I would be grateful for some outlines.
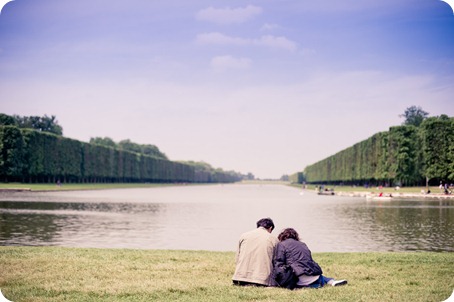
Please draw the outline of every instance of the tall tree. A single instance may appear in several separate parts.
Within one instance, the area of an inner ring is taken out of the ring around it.
[[[5,126],[11,125],[12,126],[17,126],[17,123],[14,117],[1,113],[0,114],[0,125]]]
[[[398,116],[405,118],[405,120],[402,125],[412,125],[417,127],[428,117],[429,113],[423,110],[421,107],[412,105],[414,106],[409,107],[405,110],[404,114]]]
[[[43,117],[37,116],[24,116],[14,115],[13,117],[16,121],[19,128],[29,128],[34,129],[39,131],[48,132],[59,135],[63,135],[63,128],[59,125],[57,119],[56,121],[56,116],[52,115],[51,117],[44,115]]]
[[[143,144],[145,145],[141,145],[141,153],[145,155],[154,156],[159,158],[168,159],[166,155],[162,152],[161,152],[157,146],[148,144]]]
[[[454,179],[454,118],[450,118],[445,115],[438,117],[429,117],[421,126],[422,148],[424,157],[425,169],[425,176],[429,179],[450,180]]]
[[[0,175],[2,175],[2,181],[16,180],[20,180],[20,178],[23,174],[24,166],[24,140],[21,131],[17,127],[11,126],[4,126],[0,128]]]
[[[140,145],[131,141],[130,139],[126,139],[119,142],[118,145],[120,149],[137,153],[141,153],[142,150]]]
[[[99,137],[93,137],[95,138],[90,138],[89,144],[95,144],[104,146],[113,147],[115,148],[116,147],[116,143],[109,137],[103,137],[105,138]]]

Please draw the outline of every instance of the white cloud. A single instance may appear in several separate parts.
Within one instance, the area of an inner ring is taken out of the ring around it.
[[[246,45],[251,44],[250,40],[238,37],[233,37],[225,35],[221,33],[215,32],[211,32],[213,33],[204,33],[197,35],[196,41],[199,43],[204,44],[210,44],[231,45]]]
[[[197,43],[206,44],[233,45],[247,46],[250,45],[262,46],[272,48],[284,49],[292,52],[297,50],[297,46],[296,42],[290,40],[285,37],[279,37],[268,35],[263,36],[258,39],[249,39],[238,37],[233,37],[216,32],[210,33],[205,33],[197,35],[196,40]]]
[[[269,35],[263,36],[258,40],[254,41],[254,44],[267,46],[273,48],[280,48],[285,49],[290,51],[294,51],[298,48],[297,47],[296,43],[284,37],[279,37]]]
[[[266,23],[262,25],[261,30],[264,31],[272,31],[278,29],[279,29],[282,27],[276,24],[274,24]]]
[[[196,16],[197,20],[207,21],[219,24],[229,24],[242,23],[247,21],[262,13],[262,9],[263,8],[251,5],[245,7],[233,8],[216,8],[210,7],[202,10],[197,13]]]
[[[246,58],[236,58],[232,56],[228,55],[223,55],[225,56],[219,56],[212,58],[212,59],[210,63],[211,67],[216,71],[223,71],[232,69],[237,70],[242,70],[250,68],[252,62],[250,59]]]

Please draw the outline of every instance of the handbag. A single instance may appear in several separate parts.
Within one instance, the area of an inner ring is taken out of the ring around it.
[[[285,287],[283,288],[293,289],[296,285],[296,275],[295,275],[292,267],[288,265],[283,265],[275,268],[273,276],[274,280],[279,287]]]

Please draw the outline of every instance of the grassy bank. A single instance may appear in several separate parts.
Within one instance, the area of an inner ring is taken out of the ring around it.
[[[325,275],[335,277],[348,279],[349,285],[341,287],[328,287],[320,289],[306,289],[294,291],[274,288],[243,288],[230,285],[234,267],[234,253],[230,252],[140,250],[59,248],[53,247],[0,247],[0,288],[6,298],[15,302],[28,301],[280,301],[430,301],[438,302],[445,300],[450,296],[454,288],[454,253],[315,253],[314,258],[324,269]]]
[[[361,186],[337,186],[325,185],[326,188],[333,188],[335,192],[372,192],[379,193],[377,192],[390,193],[405,193],[420,194],[421,190],[425,191],[428,189],[425,187],[402,187],[397,190],[393,187],[384,187],[380,188],[374,187],[368,187],[368,188]],[[442,193],[438,187],[430,187],[431,193]],[[306,189],[309,190],[315,190],[316,185],[308,185]],[[302,185],[300,184],[291,184],[291,186],[301,189]]]
[[[78,183],[66,183],[59,186],[55,184],[35,184],[19,183],[0,183],[0,190],[17,190],[44,191],[84,190],[112,189],[121,188],[144,188],[168,186],[187,185],[187,184],[145,183],[84,183],[86,184]],[[384,188],[378,189],[374,187],[369,188],[348,186],[332,186],[335,190],[335,192],[373,192],[396,193],[419,193],[427,188],[423,187],[405,187],[401,188],[397,191],[393,188]],[[244,181],[240,184],[251,185],[268,185],[270,184],[289,185],[298,189],[301,189],[301,184],[290,184],[289,182],[277,181]],[[433,193],[440,193],[439,187],[432,187],[431,189]],[[315,190],[315,185],[308,185],[306,189],[309,190]],[[196,184],[188,184],[192,186]],[[331,185],[326,187],[331,188]]]
[[[59,186],[55,184],[37,184],[15,183],[0,183],[0,190],[18,190],[41,191],[54,191],[77,190],[95,190],[106,189],[129,188],[145,188],[156,187],[169,186],[184,185],[182,184],[177,184],[155,183],[95,183],[97,184],[89,183],[81,184],[77,183],[63,184]]]

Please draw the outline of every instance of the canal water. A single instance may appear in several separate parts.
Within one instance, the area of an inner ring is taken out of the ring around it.
[[[307,243],[313,252],[419,251],[454,252],[454,200],[415,200],[375,202],[359,197],[321,196],[311,191],[305,191],[282,185],[229,184],[223,185],[185,186],[64,192],[0,192],[0,245],[85,247],[106,248],[210,250],[215,251],[235,251],[240,233],[254,229],[257,220],[264,217],[271,217],[277,227],[273,233],[276,237],[283,228],[294,227],[300,234],[301,240]]]

